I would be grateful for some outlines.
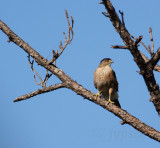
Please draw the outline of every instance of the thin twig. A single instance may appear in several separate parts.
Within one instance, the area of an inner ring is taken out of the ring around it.
[[[42,85],[43,87],[43,81],[39,74],[37,73],[33,67],[34,61],[34,59],[31,63],[30,56],[29,54],[28,57],[28,61],[32,71],[37,75],[40,81],[39,84],[36,80],[35,74],[34,76],[34,80],[37,85]]]
[[[123,12],[119,10],[119,12],[121,15],[122,21],[122,23],[125,27],[124,17],[124,13]]]
[[[105,4],[102,2],[97,2],[100,4]]]
[[[108,12],[102,12],[102,13],[105,17],[109,17]]]
[[[112,45],[111,48],[118,49],[128,49],[130,48],[126,46],[116,45]]]
[[[38,73],[37,73],[33,67],[34,61],[33,59],[31,63],[30,56],[29,54],[28,57],[29,64],[31,68],[31,70],[35,73],[34,76],[34,80],[36,84],[37,85],[41,85],[42,87],[46,87],[46,84],[48,80],[52,75],[53,74],[48,74],[48,70],[46,70],[46,75],[44,81],[42,79]],[[39,83],[37,82],[35,74],[37,75],[40,81]]]
[[[142,40],[143,36],[141,35],[142,36],[138,36],[140,37],[136,39],[135,43],[136,47],[138,43]]]
[[[41,80],[39,83],[37,82],[35,74],[34,75],[34,80],[37,86],[38,85],[42,85],[42,84]]]
[[[65,40],[65,44],[63,47],[62,42],[61,40],[59,47],[60,51],[59,54],[57,51],[56,55],[54,49],[53,51],[53,56],[51,61],[48,61],[49,65],[50,64],[57,60],[61,55],[67,46],[69,44],[70,44],[73,39],[73,34],[74,34],[73,30],[74,20],[72,16],[71,17],[71,25],[70,22],[67,10],[65,10],[66,18],[67,18],[68,28],[68,37],[67,39],[66,35],[64,31],[63,33]]]
[[[45,78],[43,82],[44,87],[46,87],[46,84],[48,80],[52,75],[52,73],[50,73],[49,75],[48,70],[46,70],[46,74]]]
[[[150,48],[146,46],[143,42],[144,41],[140,41],[140,42],[151,55],[151,51]],[[134,37],[135,36],[129,35],[135,40],[139,39]]]
[[[151,39],[152,47],[152,54],[154,54],[154,45],[152,32],[152,28],[150,26],[149,31]]]

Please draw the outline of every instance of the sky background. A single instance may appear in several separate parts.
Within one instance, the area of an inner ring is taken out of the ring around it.
[[[1,69],[0,80],[1,84],[0,103],[0,148],[95,148],[103,148],[110,147],[114,148],[121,147],[125,148],[146,147],[157,147],[159,143],[145,136],[128,125],[120,125],[121,120],[101,107],[77,95],[69,89],[61,89],[48,93],[37,96],[28,100],[15,103],[12,102],[16,97],[23,95],[41,88],[35,84],[32,71],[29,66],[26,53],[15,44],[6,42],[8,39],[4,33],[0,32],[0,65]],[[37,51],[47,59],[51,59],[53,49],[57,49],[60,41],[64,41],[63,31],[67,32],[67,22],[65,16],[65,9],[68,10],[69,16],[72,15],[74,19],[74,38],[72,42],[57,61],[57,66],[61,69],[74,80],[88,89],[95,93],[97,92],[93,84],[93,74],[102,59],[107,57],[111,58],[114,62],[112,66],[116,73],[119,84],[119,100],[122,108],[138,118],[142,121],[160,131],[160,118],[155,110],[153,104],[149,101],[150,97],[144,82],[142,76],[137,73],[138,69],[129,51],[110,49],[111,45],[123,45],[122,41],[116,32],[108,18],[104,17],[101,12],[105,11],[104,6],[98,4],[99,0],[83,0],[79,1],[71,0],[63,0],[59,1],[51,0],[13,0],[1,1],[0,10],[0,19],[6,23],[12,30]],[[160,23],[159,12],[160,0],[132,0],[134,1],[122,0],[116,1],[112,0],[117,12],[120,10],[124,12],[124,16],[126,27],[133,36],[137,37],[143,34],[143,42],[147,45],[151,45],[149,31],[149,27],[152,27],[155,46],[156,51],[160,45]],[[44,78],[46,71],[35,63],[34,66],[40,75]],[[61,82],[53,75],[48,82],[48,86]],[[141,45],[140,50],[148,57],[150,56]],[[159,85],[160,82],[159,73],[155,72],[155,76]]]

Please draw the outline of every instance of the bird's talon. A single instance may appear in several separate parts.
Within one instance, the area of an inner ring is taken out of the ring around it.
[[[111,103],[113,104],[114,102],[110,100],[112,99],[109,99],[108,102],[108,104]]]
[[[102,92],[97,92],[99,93],[92,95],[95,96],[96,98],[99,97],[100,97],[101,93]]]

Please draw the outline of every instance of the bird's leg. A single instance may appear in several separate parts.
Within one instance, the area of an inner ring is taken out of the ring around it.
[[[100,94],[103,92],[99,91],[98,90],[97,94],[94,94],[94,95],[96,98],[102,95]]]
[[[108,103],[113,103],[115,102],[111,101],[110,97],[112,96],[109,96]]]
[[[111,101],[111,97],[113,90],[113,88],[110,88],[109,91],[109,96],[108,103],[113,103],[115,102]]]

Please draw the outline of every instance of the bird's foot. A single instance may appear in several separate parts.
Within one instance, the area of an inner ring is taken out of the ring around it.
[[[101,92],[96,93],[98,94],[94,94],[94,95],[96,98],[101,96]]]
[[[108,101],[108,104],[111,103],[113,104],[115,102],[111,101],[110,97],[107,101]]]

